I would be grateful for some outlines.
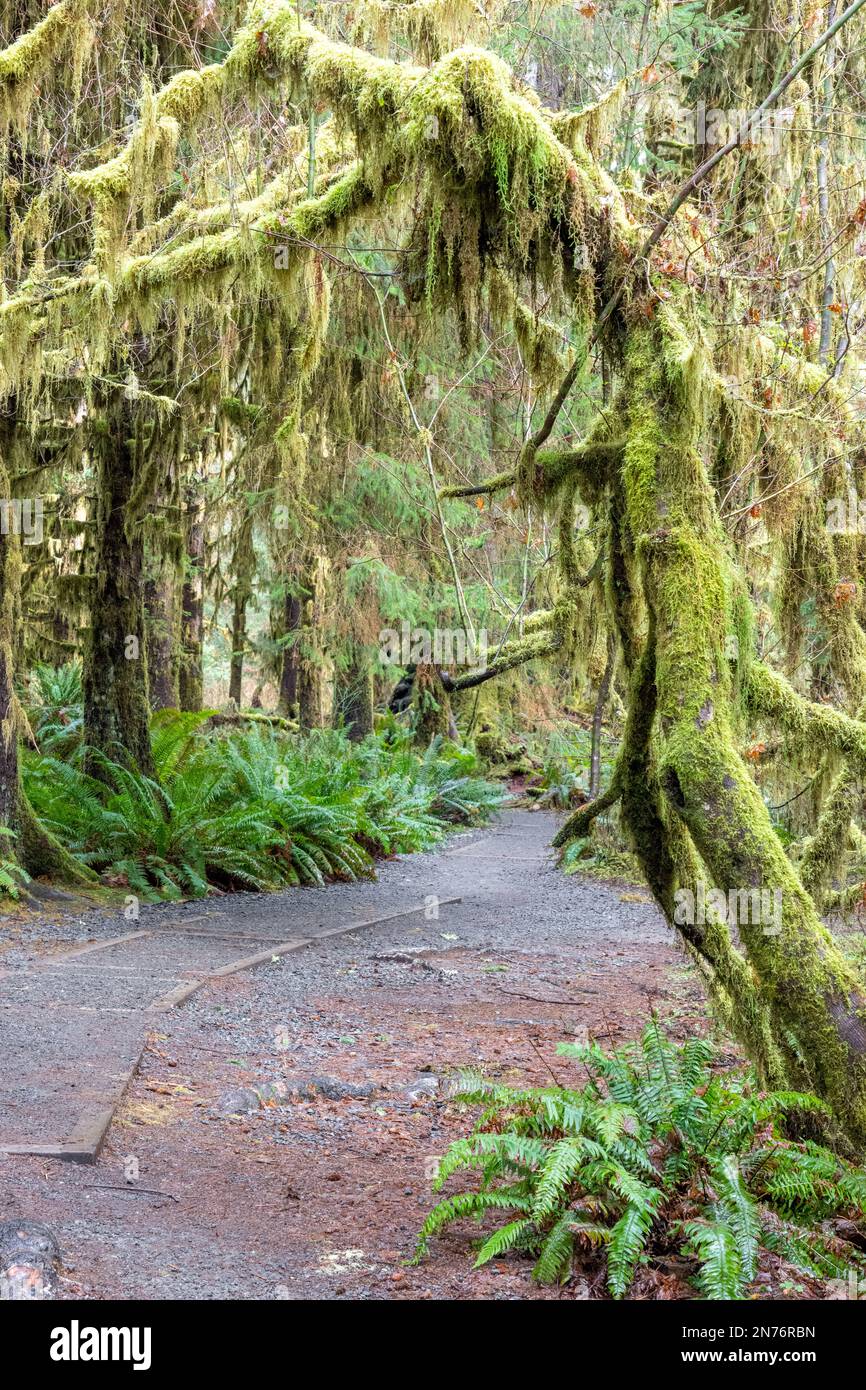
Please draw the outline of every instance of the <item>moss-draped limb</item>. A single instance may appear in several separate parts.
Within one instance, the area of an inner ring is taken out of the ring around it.
[[[474,688],[504,673],[530,661],[551,656],[563,646],[564,636],[562,629],[556,625],[551,631],[533,635],[504,644],[497,655],[487,668],[473,672],[453,680],[453,691],[461,691]]]
[[[71,49],[71,90],[78,94],[83,64],[92,34],[88,12],[91,7],[86,0],[59,0],[40,21],[0,51],[0,119],[4,123],[12,123],[21,128],[25,125],[32,105],[38,95],[40,81],[51,66],[60,63],[67,49]]]
[[[859,774],[866,773],[866,723],[834,708],[808,700],[798,694],[784,676],[756,659],[750,663],[743,681],[743,700],[751,714],[779,727],[787,735],[808,741],[824,750],[831,750],[848,760]]]
[[[528,633],[537,632],[551,628],[557,622],[557,609],[541,609],[527,615],[523,621],[523,629],[524,635]]]
[[[579,478],[575,475],[567,483],[561,497],[557,525],[559,568],[568,586],[573,593],[588,586],[603,573],[605,546],[601,545],[589,569],[584,574],[579,563],[575,541],[577,500],[579,488]]]
[[[826,910],[826,890],[842,864],[849,842],[852,819],[863,802],[863,784],[851,770],[845,767],[836,777],[822,806],[815,832],[805,843],[799,866],[800,876],[820,912]]]
[[[562,848],[572,841],[587,835],[595,819],[618,803],[621,795],[621,776],[617,776],[615,769],[608,787],[590,802],[571,813],[556,833],[552,842],[554,847]]]
[[[586,500],[591,502],[598,497],[608,479],[610,470],[618,465],[622,455],[624,441],[615,434],[611,437],[611,426],[606,417],[600,417],[586,439],[576,446],[533,450],[528,444],[522,452],[517,471],[517,485],[520,496],[526,501],[543,503],[550,500],[565,485],[576,477]]]
[[[619,802],[621,791],[621,776],[618,777],[615,769],[607,787],[594,800],[572,812],[569,819],[565,820],[553,836],[553,848],[562,849],[573,840],[578,840],[588,834],[594,820]]]
[[[298,18],[293,0],[266,0],[252,7],[223,64],[177,76],[147,102],[127,146],[104,165],[75,174],[81,192],[97,203],[125,202],[129,171],[140,165],[138,181],[147,184],[148,158],[162,159],[161,122],[169,127],[167,144],[204,109],[203,85],[223,101],[276,82],[303,103],[333,111],[336,127],[352,132],[360,160],[321,195],[297,206],[294,190],[283,205],[173,245],[149,246],[139,255],[104,256],[100,247],[108,214],[97,218],[94,261],[75,274],[28,281],[0,307],[3,366],[14,386],[34,355],[21,350],[30,340],[65,328],[58,304],[71,316],[77,334],[106,342],[112,330],[123,336],[138,324],[150,331],[157,306],[182,292],[182,303],[204,302],[216,277],[236,272],[232,293],[252,299],[291,282],[274,263],[274,247],[285,244],[308,256],[312,243],[338,231],[367,211],[382,209],[395,190],[423,189],[410,254],[421,256],[430,304],[442,293],[465,327],[480,311],[485,280],[504,273],[518,281],[532,262],[535,274],[558,291],[566,278],[583,320],[589,316],[595,273],[574,269],[577,264],[605,266],[624,253],[633,228],[621,194],[577,138],[570,147],[556,138],[549,114],[526,95],[503,62],[481,49],[461,48],[427,68],[377,58],[362,49],[335,43]]]
[[[440,498],[456,498],[489,495],[519,486],[531,492],[533,500],[543,502],[549,499],[573,477],[584,482],[585,488],[589,479],[590,491],[598,491],[603,484],[606,469],[615,464],[622,452],[623,442],[618,439],[597,439],[572,447],[540,450],[533,457],[530,477],[527,481],[518,469],[507,470],[474,484],[445,486],[439,492]]]
[[[514,487],[517,475],[515,470],[511,469],[492,476],[477,484],[457,485],[446,486],[440,489],[438,493],[440,499],[470,497],[491,495]]]

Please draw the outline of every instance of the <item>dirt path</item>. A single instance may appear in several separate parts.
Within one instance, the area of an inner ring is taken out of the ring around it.
[[[59,1296],[97,1298],[366,1298],[580,1296],[579,1289],[537,1295],[519,1262],[471,1272],[469,1232],[440,1241],[436,1258],[417,1269],[403,1266],[429,1201],[434,1160],[466,1124],[442,1098],[444,1079],[467,1065],[516,1082],[565,1078],[568,1064],[554,1055],[558,1041],[581,1032],[619,1041],[640,1031],[651,1001],[676,1036],[707,1026],[702,995],[645,893],[558,874],[550,857],[551,816],[514,811],[491,829],[454,837],[438,851],[381,865],[379,881],[146,909],[137,924],[106,913],[53,925],[23,921],[4,928],[2,1138],[62,1144],[98,1112],[145,1046],[95,1165],[68,1164],[51,1155],[0,1154],[0,1217],[46,1221],[58,1234],[66,1263]],[[148,1009],[230,961],[267,951],[258,967],[211,979],[174,1009]],[[130,935],[130,926],[144,935],[62,961],[46,957],[46,942],[62,935],[65,950]],[[303,949],[271,960],[271,944],[322,937]],[[392,919],[345,935],[328,932],[388,916]]]

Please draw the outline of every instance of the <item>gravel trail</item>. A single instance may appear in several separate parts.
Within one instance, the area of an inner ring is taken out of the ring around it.
[[[0,984],[6,1069],[0,1087],[0,1141],[66,1143],[115,1096],[112,1089],[138,1061],[95,1165],[73,1164],[49,1155],[0,1154],[0,1216],[46,1221],[58,1235],[65,1263],[58,1296],[146,1298],[498,1298],[588,1296],[529,1291],[523,1269],[470,1270],[468,1238],[456,1233],[441,1241],[438,1256],[415,1270],[404,1263],[427,1207],[436,1155],[467,1125],[445,1098],[450,1076],[476,1065],[506,1080],[539,1084],[566,1073],[555,1047],[565,1037],[596,1036],[615,1043],[639,1033],[652,1006],[676,1036],[707,1027],[705,1002],[660,916],[642,890],[560,874],[549,847],[556,821],[550,814],[509,810],[489,829],[454,835],[436,850],[382,863],[376,881],[144,908],[137,923],[103,911],[53,925],[30,921],[5,929]],[[171,992],[259,951],[268,954],[259,966],[209,979],[178,1007],[155,1012],[151,1006]],[[68,950],[113,941],[117,944],[64,960],[46,949],[48,939]],[[272,958],[273,945],[318,937],[301,950]]]

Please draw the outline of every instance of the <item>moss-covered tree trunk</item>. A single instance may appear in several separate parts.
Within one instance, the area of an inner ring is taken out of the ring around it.
[[[253,545],[252,514],[246,513],[240,522],[233,557],[233,569],[234,581],[232,599],[232,647],[230,663],[229,697],[240,708],[242,701],[243,674],[247,636],[247,607],[252,595],[252,579],[255,560]]]
[[[280,648],[278,690],[278,712],[285,717],[291,717],[296,711],[298,692],[298,676],[299,662],[298,639],[302,618],[302,599],[287,587],[280,602],[279,613],[274,626],[283,642]]]
[[[658,780],[629,787],[629,769],[624,769],[623,809],[654,891],[670,916],[675,888],[698,891],[690,876],[700,869],[676,863],[671,836],[650,840],[641,832],[659,787],[659,819],[681,824],[702,860],[709,883],[737,904],[736,933],[791,1079],[807,1083],[830,1103],[851,1141],[866,1144],[866,1001],[862,988],[823,924],[784,851],[759,792],[738,751],[738,686],[753,651],[748,598],[728,553],[699,451],[689,386],[663,329],[649,325],[629,331],[624,398],[628,403],[629,427],[622,472],[626,517],[636,568],[651,619],[649,633],[657,715],[654,755]],[[688,932],[691,921],[676,924]]]
[[[432,739],[437,736],[447,738],[456,734],[449,697],[438,671],[432,664],[423,662],[416,665],[412,697],[412,710],[416,742],[424,748],[428,747]]]
[[[85,650],[83,676],[84,733],[88,771],[97,776],[104,775],[97,751],[110,759],[130,763],[148,776],[155,776],[150,740],[144,611],[144,553],[141,521],[132,515],[130,505],[136,473],[136,446],[130,408],[126,401],[110,401],[92,428],[91,447],[98,466],[98,488],[96,508],[95,577],[91,592],[90,626]]]
[[[304,558],[301,573],[301,624],[298,642],[298,669],[297,684],[299,719],[300,727],[305,730],[325,727],[330,721],[328,708],[328,684],[326,678],[327,661],[322,640],[326,575],[326,564],[323,556],[311,551]]]
[[[180,705],[179,686],[178,617],[177,593],[173,575],[166,566],[156,575],[148,580],[145,586],[145,615],[146,621],[148,689],[151,708],[155,710],[166,708],[178,709]]]
[[[186,558],[181,607],[181,633],[179,679],[180,708],[185,711],[201,711],[203,702],[203,575],[204,553],[204,509],[196,492],[191,489],[187,496]]]
[[[361,645],[351,641],[349,663],[340,680],[337,701],[338,714],[351,740],[360,741],[373,731],[373,682],[369,657]]]
[[[17,610],[21,571],[20,538],[3,527],[0,531],[0,825],[14,831],[17,826],[19,798],[18,732],[13,683],[13,644],[18,618]],[[3,446],[8,450],[11,430],[0,420],[0,497],[9,499],[11,490],[8,468]],[[4,842],[0,847],[0,853],[9,853],[10,846]]]
[[[18,752],[19,712],[14,689],[14,638],[20,627],[21,549],[21,537],[8,522],[0,528],[0,827],[12,833],[0,839],[0,856],[18,860],[32,877],[47,875],[65,883],[82,884],[93,878],[92,874],[80,866],[55,838],[44,830],[33,813],[22,786]],[[9,500],[12,493],[10,471],[16,445],[16,429],[10,417],[0,416],[0,499]]]

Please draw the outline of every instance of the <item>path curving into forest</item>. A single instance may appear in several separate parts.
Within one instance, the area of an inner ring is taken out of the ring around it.
[[[52,1225],[68,1263],[60,1292],[89,1297],[380,1297],[440,1295],[456,1281],[464,1297],[516,1296],[490,1272],[471,1275],[458,1236],[444,1241],[445,1259],[409,1272],[401,1265],[429,1199],[429,1164],[456,1131],[444,1094],[444,1079],[464,1065],[481,1065],[494,1074],[540,1082],[561,1071],[556,1042],[581,1032],[619,1042],[639,1032],[652,1006],[677,1034],[701,1027],[705,1003],[659,914],[640,889],[561,875],[549,847],[556,821],[550,814],[509,810],[489,829],[454,835],[437,850],[384,862],[375,881],[145,908],[136,924],[114,914],[4,924],[0,990],[7,1046],[0,1096],[4,1217],[28,1218]]]

